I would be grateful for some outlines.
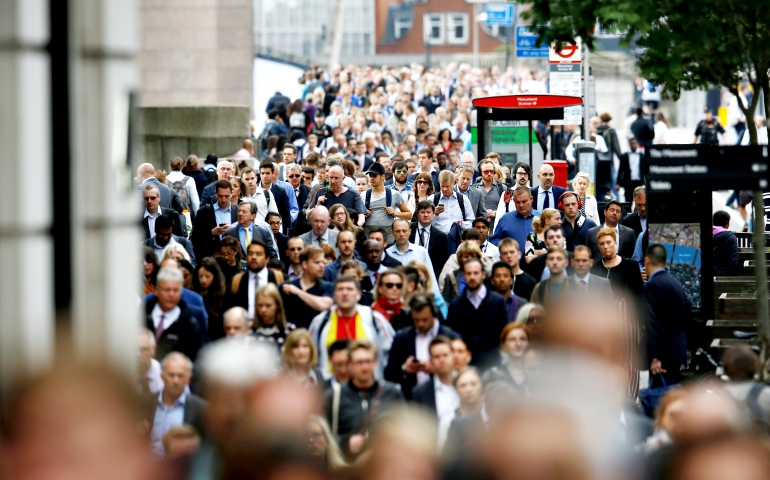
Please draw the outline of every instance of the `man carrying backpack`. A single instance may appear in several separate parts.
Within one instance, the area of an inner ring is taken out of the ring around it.
[[[183,174],[182,169],[184,165],[182,159],[178,157],[173,157],[170,162],[170,170],[167,176],[167,181],[169,188],[175,192],[184,207],[190,214],[193,219],[199,207],[200,202],[197,187],[195,181],[192,177]]]
[[[382,164],[374,162],[367,173],[372,187],[361,194],[362,200],[366,209],[366,219],[364,227],[364,232],[367,237],[371,230],[378,227],[384,229],[388,234],[387,244],[393,243],[394,239],[391,230],[393,221],[398,218],[409,221],[412,217],[412,213],[408,208],[406,203],[400,193],[396,190],[385,188],[385,170]]]
[[[725,131],[721,125],[714,118],[711,110],[707,105],[704,109],[704,119],[697,124],[695,132],[695,137],[693,143],[700,143],[700,144],[717,146],[721,144],[719,134],[724,135]]]

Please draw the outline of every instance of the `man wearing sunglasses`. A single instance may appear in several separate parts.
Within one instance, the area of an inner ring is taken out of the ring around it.
[[[144,188],[143,193],[143,197],[146,208],[142,222],[145,240],[149,239],[155,235],[155,221],[163,214],[169,214],[173,220],[173,234],[179,236],[184,236],[181,226],[181,222],[178,212],[170,208],[167,208],[162,210],[160,206],[161,196],[159,189],[153,184],[147,184]]]
[[[428,297],[420,295],[413,298],[409,304],[411,318],[414,324],[399,331],[393,340],[388,363],[385,369],[385,379],[401,385],[403,393],[407,399],[412,399],[412,388],[428,381],[433,373],[430,361],[429,346],[432,340],[441,335],[452,339],[459,338],[458,334],[446,326],[441,324],[438,319],[437,309]]]
[[[407,165],[400,156],[395,156],[392,164],[393,178],[385,185],[389,188],[403,194],[409,193],[413,190],[414,186],[413,182],[408,180],[409,173]]]
[[[302,180],[302,168],[297,163],[292,163],[285,166],[287,180],[292,189],[296,199],[298,207],[301,211],[296,220],[293,227],[295,230],[305,214],[303,207],[310,193],[310,187],[306,186]]]
[[[481,173],[481,177],[474,185],[481,193],[482,205],[485,215],[490,221],[494,221],[499,201],[507,187],[495,179],[495,165],[490,158],[491,155],[497,155],[492,152],[483,160],[479,163],[479,170]]]

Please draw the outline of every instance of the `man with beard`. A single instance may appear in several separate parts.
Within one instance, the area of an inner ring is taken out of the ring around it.
[[[408,180],[408,166],[399,155],[393,158],[392,167],[393,178],[388,182],[387,187],[391,189],[399,192],[405,195],[413,190],[414,186],[412,182]]]
[[[254,319],[256,291],[261,287],[269,283],[277,284],[276,278],[273,272],[267,268],[268,256],[269,249],[264,241],[257,239],[253,239],[247,248],[247,266],[248,270],[233,277],[231,287],[228,293],[230,300],[227,307],[239,306],[247,310],[249,319]]]

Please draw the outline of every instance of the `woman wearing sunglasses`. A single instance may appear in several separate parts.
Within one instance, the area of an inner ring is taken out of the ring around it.
[[[391,324],[396,331],[411,325],[412,323],[410,316],[403,309],[403,296],[405,280],[404,274],[396,270],[388,270],[380,275],[375,285],[374,292],[374,302],[372,309],[381,313]]]
[[[431,200],[435,190],[431,176],[427,173],[421,173],[416,176],[413,189],[407,197],[406,203],[410,211],[415,212],[415,215],[411,221],[416,221],[416,207],[422,200]]]

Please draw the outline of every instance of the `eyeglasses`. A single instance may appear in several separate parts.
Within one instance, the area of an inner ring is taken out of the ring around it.
[[[372,359],[367,359],[363,360],[358,360],[350,363],[357,366],[370,365],[374,364],[376,362]]]
[[[408,173],[408,169],[403,169],[401,170],[395,170],[395,173],[398,174],[404,174]]]
[[[298,178],[302,176],[298,174],[294,174],[292,175],[288,175],[288,178]]]
[[[279,221],[271,221],[273,222],[269,222],[268,221],[269,225],[274,226],[280,226],[281,222]]]
[[[529,175],[525,172],[518,172],[517,171],[516,176],[527,176]]]
[[[391,289],[395,287],[395,288],[400,289],[404,286],[403,285],[402,283],[385,283],[383,284],[387,289]]]
[[[226,257],[228,258],[233,257],[235,256],[235,252],[229,252],[221,251],[220,254],[221,257]]]
[[[150,200],[155,200],[159,197],[155,196],[151,196],[149,197],[144,197],[145,201]]]

